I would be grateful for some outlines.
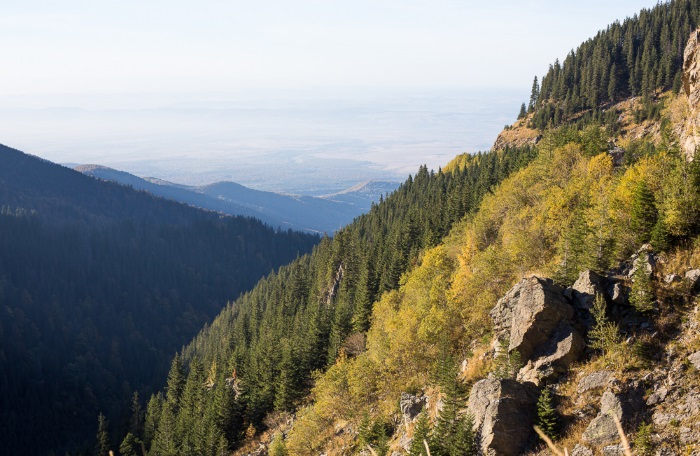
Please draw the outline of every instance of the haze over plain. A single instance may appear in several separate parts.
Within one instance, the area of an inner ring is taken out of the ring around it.
[[[292,2],[126,2],[115,3],[30,1],[8,5],[0,23],[0,55],[10,64],[0,76],[0,142],[60,163],[97,163],[145,176],[154,176],[185,184],[201,184],[228,179],[257,189],[306,194],[330,193],[368,179],[401,181],[422,163],[436,169],[458,153],[487,150],[502,127],[515,119],[518,104],[529,97],[529,86],[523,85],[557,57],[563,60],[568,51],[613,20],[656,3],[651,1],[583,2],[545,0],[484,2],[424,1]]]

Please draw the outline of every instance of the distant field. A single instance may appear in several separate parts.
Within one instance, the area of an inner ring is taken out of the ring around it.
[[[311,195],[334,193],[366,180],[402,181],[422,164],[437,169],[459,153],[489,149],[502,126],[515,121],[514,107],[524,100],[525,94],[513,91],[423,91],[374,90],[325,93],[291,92],[263,92],[229,95],[214,94],[156,98],[132,96],[115,99],[85,99],[57,98],[52,108],[17,98],[0,105],[0,137],[4,143],[56,162],[101,164],[123,170],[142,177],[153,176],[188,185],[203,185],[222,180],[233,181],[255,189]]]

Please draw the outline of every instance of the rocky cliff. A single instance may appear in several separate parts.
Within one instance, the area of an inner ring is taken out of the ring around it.
[[[683,90],[687,98],[687,108],[685,118],[680,126],[679,133],[682,149],[688,159],[692,160],[700,143],[700,29],[691,33],[690,37],[685,49],[684,54],[683,72],[682,77]]]

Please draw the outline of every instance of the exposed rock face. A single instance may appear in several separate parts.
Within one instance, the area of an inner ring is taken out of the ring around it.
[[[582,435],[583,442],[591,444],[598,445],[616,442],[619,438],[618,432],[613,417],[613,413],[621,422],[623,418],[622,404],[619,397],[608,390],[603,395],[601,399],[601,408],[600,412],[591,422]]]
[[[692,291],[696,291],[700,290],[700,269],[693,269],[685,273],[685,280],[689,282]]]
[[[573,303],[576,308],[589,310],[592,309],[596,294],[606,294],[607,282],[606,278],[590,270],[586,270],[581,273],[572,287]]]
[[[417,396],[406,393],[402,393],[400,401],[400,409],[403,415],[405,421],[412,422],[421,412],[426,404],[427,396]]]
[[[481,449],[484,454],[496,456],[507,456],[521,454],[527,445],[532,435],[535,418],[535,406],[538,396],[537,389],[529,384],[521,384],[514,380],[489,378],[476,383],[471,391],[468,404],[469,411],[474,417],[475,429],[479,432]]]
[[[547,342],[554,331],[562,320],[570,320],[573,315],[573,309],[563,296],[561,287],[554,285],[551,281],[532,276],[524,279],[513,287],[504,297],[500,299],[490,314],[494,322],[497,335],[508,337],[510,341],[509,350],[518,350],[525,361],[531,359],[536,349]]]
[[[681,140],[681,147],[686,156],[689,160],[693,160],[697,148],[700,144],[700,42],[700,29],[692,32],[684,52],[684,58],[682,78],[683,90],[688,97],[689,111],[689,115],[680,132]]]
[[[700,351],[698,351],[688,356],[688,360],[694,365],[696,369],[700,370]]]
[[[532,382],[538,385],[544,382],[554,380],[566,371],[567,368],[577,360],[585,348],[585,342],[582,336],[576,331],[571,326],[567,321],[562,320],[548,341],[543,345],[537,349],[534,355],[534,360],[530,360],[521,370],[518,375],[518,380]]]
[[[579,382],[577,386],[577,393],[580,394],[593,389],[602,388],[606,387],[614,378],[613,373],[609,371],[598,371],[590,374],[582,378]]]
[[[590,423],[582,435],[582,439],[584,443],[596,446],[616,444],[619,443],[620,439],[613,416],[617,417],[624,427],[634,426],[640,415],[641,411],[645,409],[645,404],[643,400],[642,393],[638,387],[632,387],[625,392],[616,394],[609,389],[605,391],[601,398],[601,403],[600,412]]]
[[[574,448],[571,453],[571,456],[593,456],[594,454],[592,450],[585,446],[578,444],[574,447]]]
[[[533,276],[522,280],[517,284],[501,299],[490,313],[494,322],[496,337],[500,340],[509,340],[509,351],[518,350],[523,361],[527,363],[517,376],[519,380],[532,382],[538,385],[544,381],[555,379],[579,357],[585,347],[585,343],[581,335],[570,324],[575,311],[564,296],[564,291],[550,280],[539,278]]]

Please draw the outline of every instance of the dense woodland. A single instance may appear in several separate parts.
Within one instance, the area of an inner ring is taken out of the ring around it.
[[[404,273],[414,266],[421,250],[437,244],[464,215],[474,211],[483,197],[498,183],[534,158],[534,150],[526,148],[464,156],[447,171],[432,172],[423,167],[396,191],[350,225],[336,233],[333,239],[324,238],[311,255],[301,257],[260,282],[253,290],[234,302],[173,361],[166,393],[153,396],[149,402],[143,428],[125,442],[143,441],[152,454],[219,454],[235,447],[246,434],[265,427],[264,418],[271,411],[293,411],[310,389],[314,372],[332,364],[340,352],[357,353],[369,326],[373,303],[381,294],[398,286]],[[128,454],[133,445],[129,442],[123,450]]]
[[[612,103],[626,98],[640,96],[652,99],[657,91],[673,89],[677,94],[681,86],[681,74],[684,48],[690,34],[700,23],[700,0],[674,0],[643,11],[623,21],[614,23],[570,52],[563,62],[555,61],[540,82],[535,78],[529,103],[521,108],[520,117],[532,112],[531,125],[541,130],[551,124],[557,126],[569,121],[573,115],[585,111],[600,111]]]
[[[110,418],[117,430],[133,391],[146,395],[163,383],[172,355],[222,309],[228,299],[251,288],[259,279],[278,266],[310,251],[320,238],[294,232],[277,232],[251,218],[225,217],[159,199],[115,184],[103,182],[4,146],[0,150],[0,363],[0,436],[4,452],[16,454],[46,454],[50,448],[64,453],[66,449],[91,448],[95,433],[95,417],[101,412]]]

